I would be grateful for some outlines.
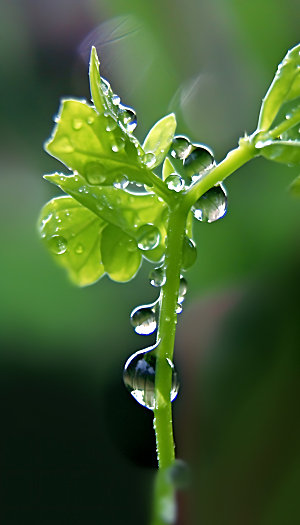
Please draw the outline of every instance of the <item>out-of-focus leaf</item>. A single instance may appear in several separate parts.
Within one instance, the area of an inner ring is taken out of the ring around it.
[[[162,173],[162,179],[165,180],[166,180],[169,175],[176,173],[175,167],[173,165],[169,157],[166,157],[163,164]]]
[[[271,141],[270,140],[265,142],[257,142],[256,147],[261,155],[273,161],[290,165],[295,165],[300,164],[300,141],[285,141],[281,140]]]
[[[299,198],[300,198],[300,175],[291,183],[290,188],[290,192],[295,196]]]
[[[157,247],[146,252],[143,251],[143,255],[147,260],[156,261],[160,260],[164,253],[168,213],[168,206],[163,202],[154,194],[132,194],[117,188],[105,186],[105,187],[89,185],[80,174],[66,176],[56,173],[51,175],[45,175],[44,178],[55,184],[106,222],[114,225],[120,228],[126,234],[137,239],[139,230],[143,225],[150,224],[154,226],[159,230],[160,236],[160,240]]]
[[[140,183],[149,183],[149,171],[141,162],[135,144],[129,139],[127,134],[120,128],[110,115],[99,114],[90,106],[86,103],[78,100],[63,100],[61,106],[56,125],[52,136],[45,146],[46,151],[61,161],[69,168],[80,173],[92,184],[111,185],[119,178],[126,176],[128,180]]]
[[[101,247],[102,261],[105,271],[107,272],[111,279],[120,282],[126,282],[133,278],[137,272],[140,266],[142,257],[141,252],[138,248],[135,239],[126,234],[119,228],[111,224],[110,223],[103,231],[101,239]]]
[[[263,131],[269,130],[279,110],[283,104],[300,96],[300,44],[299,44],[287,52],[283,60],[279,65],[276,74],[263,100],[259,117],[258,130]]]
[[[39,220],[39,228],[42,239],[47,248],[51,253],[59,265],[64,267],[68,272],[69,276],[74,283],[80,286],[85,286],[96,282],[104,273],[104,268],[101,262],[100,245],[101,234],[106,224],[103,220],[72,198],[63,196],[53,199],[44,206],[41,212]]]
[[[158,121],[151,129],[145,139],[143,145],[143,149],[146,154],[152,153],[155,157],[155,161],[153,158],[153,163],[151,167],[155,167],[161,164],[167,154],[173,139],[176,128],[176,120],[175,115],[171,113]]]

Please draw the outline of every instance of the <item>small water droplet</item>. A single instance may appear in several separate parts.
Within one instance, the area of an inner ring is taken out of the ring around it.
[[[168,188],[173,191],[178,192],[182,191],[184,188],[184,181],[180,176],[180,175],[173,173],[175,174],[171,174],[166,178],[165,182]]]
[[[107,116],[106,119],[106,130],[108,131],[112,131],[117,127],[117,123],[111,116]]]
[[[166,283],[165,268],[162,266],[152,270],[149,274],[149,280],[151,285],[155,287],[161,287]]]
[[[116,94],[114,94],[112,98],[112,101],[115,106],[119,106],[121,98],[120,100],[120,97]]]
[[[151,168],[155,165],[156,161],[156,157],[155,157],[154,153],[150,152],[147,152],[142,158],[143,163],[149,168]]]
[[[225,189],[221,184],[212,188],[202,195],[195,204],[193,208],[193,213],[195,218],[200,221],[210,223],[215,221],[221,218],[226,214],[227,208],[227,197]]]
[[[142,335],[148,335],[152,333],[156,330],[157,326],[155,311],[155,303],[149,305],[144,305],[136,307],[131,313],[130,317],[130,321],[136,333]]]
[[[87,122],[90,126],[91,125],[94,123],[94,117],[90,116],[89,118],[88,116]]]
[[[183,246],[182,261],[182,269],[185,270],[189,268],[195,263],[197,256],[197,250],[194,241],[186,236],[184,240]]]
[[[192,148],[192,145],[188,138],[184,136],[175,136],[173,139],[170,153],[173,158],[184,160],[189,154]]]
[[[184,170],[187,176],[190,177],[193,182],[195,182],[208,170],[212,169],[215,163],[214,158],[212,153],[206,146],[202,145],[196,145],[189,155],[185,158],[184,163]]]
[[[121,122],[125,128],[127,132],[132,133],[136,127],[137,125],[136,113],[135,112],[132,108],[119,104],[119,117]]]
[[[103,184],[106,180],[105,169],[103,165],[101,163],[97,162],[91,162],[86,165],[84,174],[89,184],[94,185],[99,185]]]
[[[63,254],[66,252],[67,248],[67,240],[63,237],[59,235],[54,235],[48,239],[48,246],[52,253],[56,254],[57,255]]]
[[[138,229],[136,239],[137,239],[138,247],[142,250],[151,250],[157,247],[160,241],[160,233],[158,229],[154,226],[150,224],[145,224]]]
[[[118,152],[122,151],[125,147],[125,141],[121,138],[114,137],[114,142],[111,148],[113,152]]]
[[[124,384],[138,403],[147,408],[153,410],[156,404],[155,386],[156,356],[155,351],[156,353],[157,344],[144,350],[139,351],[132,355],[127,361],[124,368],[123,377]],[[177,374],[173,363],[168,359],[166,359],[166,366],[170,367],[172,371],[172,383],[170,395],[170,400],[173,401],[177,396],[179,389],[179,383]],[[165,401],[161,397],[158,402]]]
[[[178,303],[176,307],[176,314],[178,314],[182,313],[183,308],[181,304]]]
[[[83,253],[84,249],[82,244],[78,244],[75,248],[75,253],[79,255],[81,255]]]
[[[70,142],[69,138],[67,137],[62,137],[56,141],[56,147],[58,151],[60,150],[61,152],[66,153],[72,153],[74,150],[74,148]]]
[[[123,189],[123,190],[128,186],[129,182],[128,177],[127,179],[126,175],[121,175],[116,177],[114,182],[113,185],[115,188],[119,189]]]
[[[187,292],[187,282],[185,278],[181,276],[180,280],[178,298],[178,303],[181,304],[185,300],[185,296]]]
[[[74,130],[80,130],[82,128],[83,124],[83,120],[80,118],[74,118],[72,124]]]

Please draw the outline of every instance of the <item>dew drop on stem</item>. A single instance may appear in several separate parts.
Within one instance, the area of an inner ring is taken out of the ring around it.
[[[189,154],[192,148],[192,145],[188,138],[184,136],[175,136],[173,139],[171,147],[170,153],[173,158],[178,159],[184,160]]]
[[[178,298],[178,303],[181,304],[182,304],[185,299],[185,296],[187,292],[187,282],[185,278],[181,276],[180,280]]]
[[[227,208],[227,195],[224,187],[221,184],[212,188],[202,195],[194,205],[193,210],[194,217],[198,220],[202,222],[206,222],[210,223],[222,218],[226,214]]]
[[[166,280],[165,270],[164,266],[163,266],[153,269],[149,274],[149,281],[152,286],[157,287],[161,287],[165,284]]]
[[[156,312],[156,308],[158,305],[158,301],[154,303],[147,305],[142,305],[137,307],[131,312],[130,319],[131,324],[137,334],[144,335],[148,335],[152,333],[157,329]]]
[[[155,154],[151,152],[147,152],[142,158],[143,163],[149,168],[151,169],[155,164],[156,160]]]
[[[180,176],[180,175],[174,173],[172,174],[171,174],[166,178],[165,183],[169,189],[175,191],[175,192],[179,192],[183,190],[184,188],[184,181]]]
[[[185,236],[183,243],[182,260],[182,266],[181,266],[183,270],[187,270],[189,268],[195,263],[197,256],[197,251],[196,246],[193,240]]]
[[[183,164],[185,175],[190,178],[192,182],[196,182],[205,172],[213,168],[215,161],[212,153],[206,146],[202,145],[193,145],[193,149],[189,155],[185,158]]]
[[[148,224],[144,224],[146,225],[141,226],[137,232],[136,241],[137,239],[138,246],[141,250],[146,251],[151,250],[157,247],[160,241],[160,233],[158,229],[154,225]]]
[[[156,404],[155,393],[155,375],[157,358],[156,355],[157,344],[144,350],[139,351],[132,355],[126,362],[123,373],[123,381],[128,390],[138,403],[147,408],[153,410]],[[177,374],[174,365],[169,359],[165,359],[164,363],[166,367],[170,367],[172,371],[172,385],[170,395],[171,403],[176,398],[179,388],[179,383]],[[158,399],[160,403],[164,401],[162,396]],[[167,403],[168,399],[164,402]]]

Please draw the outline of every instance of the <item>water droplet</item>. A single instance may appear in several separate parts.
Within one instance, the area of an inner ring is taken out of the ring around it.
[[[195,263],[197,256],[197,252],[195,244],[193,240],[188,238],[189,237],[185,237],[183,245],[182,262],[182,269],[185,270],[189,268]]]
[[[174,136],[173,140],[170,153],[173,158],[184,160],[189,154],[192,148],[192,145],[187,137],[183,136]]]
[[[156,159],[155,154],[151,152],[147,152],[142,158],[143,163],[149,168],[151,168],[155,165]]]
[[[182,313],[183,308],[181,304],[178,303],[176,307],[176,314],[178,314]]]
[[[108,131],[112,131],[117,127],[117,123],[111,116],[107,116],[106,119],[106,130]]]
[[[83,245],[82,244],[78,244],[75,248],[75,252],[76,254],[81,255],[83,253],[84,249]]]
[[[101,78],[101,87],[104,94],[106,95],[108,94],[110,89],[110,85],[108,81],[102,77]]]
[[[185,300],[185,296],[187,292],[187,282],[185,278],[181,276],[180,280],[178,298],[178,303],[181,304]]]
[[[180,490],[185,489],[189,486],[190,482],[190,470],[188,466],[184,460],[176,459],[170,467],[166,471],[166,475],[169,480],[175,488],[175,489]]]
[[[130,317],[130,321],[136,333],[142,335],[148,335],[152,333],[156,330],[157,326],[155,311],[155,307],[156,303],[148,305],[144,305],[136,307],[131,313]]]
[[[196,145],[189,155],[185,158],[184,163],[184,170],[187,176],[190,177],[193,182],[197,181],[203,174],[205,172],[213,167],[215,163],[214,158],[212,153],[206,146],[202,145]]]
[[[65,253],[67,249],[67,240],[63,237],[59,235],[54,235],[48,239],[48,246],[52,253],[59,255]]]
[[[184,181],[180,176],[180,175],[173,173],[175,174],[171,174],[166,178],[165,182],[168,188],[173,191],[178,192],[182,191],[184,188]]]
[[[94,120],[94,117],[89,117],[87,120],[87,122],[89,125],[93,124]]]
[[[131,394],[136,400],[141,405],[152,410],[154,409],[156,404],[155,387],[155,377],[156,363],[157,359],[155,353],[157,345],[155,345],[144,350],[139,351],[132,355],[127,361],[124,368],[123,379],[125,385]],[[172,385],[170,395],[170,400],[173,401],[177,396],[179,389],[179,383],[177,374],[173,363],[168,359],[166,359],[166,366],[170,367],[172,371]],[[160,404],[163,400],[163,398],[159,398]]]
[[[137,125],[136,113],[135,112],[132,108],[119,104],[119,111],[120,109],[119,116],[120,120],[127,132],[132,133],[136,127]]]
[[[83,124],[83,120],[79,118],[74,118],[72,124],[74,130],[80,130],[82,128]]]
[[[119,106],[121,98],[120,100],[120,97],[116,94],[114,94],[112,98],[112,101],[115,106]]]
[[[157,247],[160,241],[160,233],[158,229],[154,226],[150,224],[146,224],[141,226],[137,232],[137,236],[136,237],[139,249],[147,251],[151,250]]]
[[[119,152],[125,148],[125,141],[121,138],[114,137],[114,142],[111,148],[113,152]]]
[[[62,137],[56,141],[56,146],[57,150],[62,152],[65,153],[72,153],[74,150],[74,148],[67,137]]]
[[[106,180],[105,169],[103,165],[101,163],[97,162],[91,162],[86,165],[84,174],[89,184],[94,185],[99,185],[103,184]]]
[[[149,280],[151,285],[155,287],[160,287],[164,285],[166,281],[165,270],[166,269],[162,266],[152,270],[149,274]]]
[[[123,190],[128,186],[129,182],[128,177],[127,179],[126,175],[121,175],[116,177],[114,182],[113,185],[115,188],[119,189],[123,189]]]
[[[227,197],[225,189],[221,184],[212,188],[202,195],[195,204],[193,208],[193,213],[195,218],[200,221],[210,223],[215,221],[221,218],[226,214],[227,208]]]

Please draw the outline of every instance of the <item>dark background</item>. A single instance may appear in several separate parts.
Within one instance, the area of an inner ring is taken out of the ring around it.
[[[122,366],[130,354],[153,343],[153,336],[136,336],[129,324],[129,313],[136,305],[153,301],[157,295],[148,283],[149,265],[145,264],[138,277],[128,284],[117,284],[104,277],[97,285],[77,290],[45,252],[37,236],[36,223],[41,205],[58,193],[41,175],[64,168],[43,152],[42,145],[51,132],[61,96],[88,97],[87,58],[91,44],[97,44],[102,72],[125,103],[135,107],[138,117],[137,137],[142,140],[155,121],[171,111],[176,111],[179,133],[187,133],[192,140],[210,145],[219,162],[244,133],[255,130],[261,100],[284,53],[299,41],[299,2],[274,0],[239,2],[235,0],[185,1],[51,0],[2,0],[0,21],[1,163],[1,330],[0,379],[1,398],[0,469],[0,520],[2,524],[146,524],[150,512],[153,476],[156,463],[151,413],[132,400],[122,384]],[[192,486],[188,494],[180,494],[178,525],[295,525],[300,522],[299,495],[300,470],[299,451],[299,202],[289,196],[288,186],[299,170],[256,159],[228,180],[229,214],[216,224],[194,224],[199,259],[187,275],[189,293],[179,322],[175,358],[183,386],[174,406],[175,432],[178,457],[185,459],[191,466]]]

